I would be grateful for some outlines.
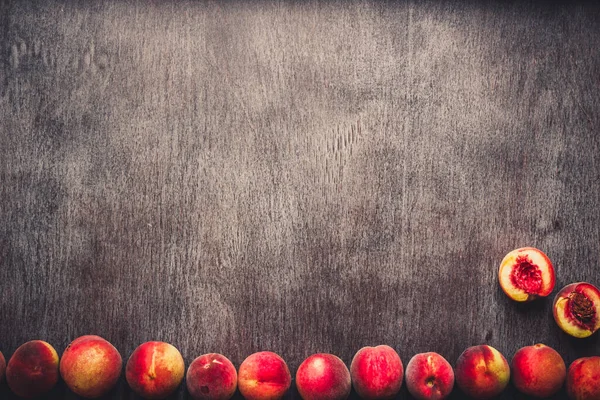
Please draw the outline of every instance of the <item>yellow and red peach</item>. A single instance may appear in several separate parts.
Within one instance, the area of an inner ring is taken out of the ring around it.
[[[510,379],[510,368],[504,356],[496,349],[487,345],[480,345],[467,348],[459,357],[455,369],[456,383],[465,394],[473,398],[482,399],[487,399],[492,398],[500,394],[506,387]]]
[[[238,388],[243,397],[248,400],[273,399],[273,400],[282,398],[289,388],[291,384],[291,375],[287,365],[283,359],[275,353],[266,351],[255,353],[247,357],[242,363],[239,368],[238,377]]]
[[[351,377],[348,369],[342,360],[335,355],[324,353],[318,353],[308,357],[299,367],[296,374],[296,386],[301,397],[305,400],[345,400],[349,396],[351,389]]]
[[[114,346],[106,340],[98,336],[92,335],[84,335],[71,342],[64,352],[60,362],[60,372],[62,377],[69,389],[79,396],[87,398],[97,398],[103,396],[116,385],[122,370],[122,359],[120,354]]]
[[[576,359],[570,366],[567,373],[566,383],[567,393],[571,400],[596,400],[600,399],[600,356],[594,356]]]
[[[0,354],[0,383],[4,382],[3,381],[6,367],[6,361],[1,351]]]
[[[237,372],[234,366],[229,359],[222,355],[217,353],[209,353],[197,357],[190,365],[187,371],[186,380],[187,389],[193,399],[198,400],[229,400],[234,394],[237,387]]]
[[[10,359],[6,368],[6,378],[9,388],[17,395],[24,398],[30,398],[37,397],[50,391],[58,381],[59,375],[59,357],[55,349],[49,343],[39,340],[34,340],[21,345],[15,352]]]
[[[156,341],[150,341],[144,343],[137,347],[131,355],[126,365],[126,380],[133,391],[142,397],[148,399],[164,399],[175,391],[183,379],[185,371],[185,366],[184,361],[179,351],[172,345],[168,343]]]
[[[559,327],[565,332],[570,335],[579,338],[584,338],[591,335],[600,329],[600,292],[598,288],[591,284],[583,282],[568,284],[555,297],[553,305],[553,312],[554,318]]]
[[[363,347],[356,353],[351,363],[350,371],[352,384],[360,397],[367,400],[376,399],[392,399],[400,390],[403,379],[403,366],[400,358],[397,352],[389,346],[385,345],[380,345],[375,347]]]
[[[517,302],[524,302],[533,300],[540,297],[546,297],[551,293],[555,285],[555,272],[552,264],[549,258],[541,251],[532,247],[526,247],[513,250],[507,254],[501,262],[499,269],[499,278],[500,286],[508,297]]]
[[[412,357],[407,365],[405,374],[407,389],[413,397],[419,400],[442,400],[448,397],[452,391],[454,386],[455,376],[452,367],[446,359],[437,353],[433,352],[419,353]]]
[[[544,398],[552,396],[560,390],[565,380],[566,374],[566,366],[560,354],[550,347],[543,344],[535,344],[535,345],[523,347],[516,352],[512,361],[512,378],[514,386],[522,393],[531,396]]]

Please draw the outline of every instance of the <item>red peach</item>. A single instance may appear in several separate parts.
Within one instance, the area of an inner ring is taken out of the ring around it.
[[[569,398],[573,400],[596,400],[600,399],[600,357],[595,356],[593,357],[586,357],[575,360],[570,366],[567,373],[566,387]]]
[[[535,344],[537,345],[523,347],[516,352],[512,361],[512,374],[514,386],[521,392],[528,395],[538,397],[549,397],[558,392],[561,388],[565,380],[566,374],[566,366],[561,356],[552,348],[542,344]]]
[[[521,302],[530,301],[540,297],[547,297],[552,291],[555,284],[555,272],[552,264],[549,258],[541,251],[535,248],[528,247],[513,250],[506,255],[500,264],[499,273],[499,278],[500,286],[508,297],[515,301]]]
[[[246,358],[239,367],[238,378],[238,388],[241,394],[248,400],[273,399],[273,400],[282,398],[291,385],[291,375],[286,363],[280,356],[275,353],[267,351],[263,351],[251,355]]]
[[[186,379],[187,388],[191,396],[196,400],[229,400],[234,394],[237,387],[237,372],[234,366],[229,359],[222,355],[217,353],[209,353],[197,357],[190,365],[187,372]]]
[[[386,345],[382,345],[374,347],[363,347],[355,354],[350,367],[351,380],[354,387],[359,396],[364,399],[392,399],[400,390],[403,379],[403,366],[400,358],[397,352],[392,348]]]
[[[302,362],[297,371],[296,376],[296,383],[299,394],[305,400],[344,400],[348,398],[351,390],[351,377],[348,369],[342,360],[335,355],[323,353],[319,353],[310,356]]]
[[[39,340],[34,340],[21,345],[15,352],[10,359],[6,368],[6,377],[8,385],[13,392],[19,396],[25,398],[31,398],[39,396],[48,392],[54,387],[58,380],[59,376],[58,366],[59,364],[59,357],[55,349],[49,343]]]
[[[84,335],[71,342],[64,352],[60,362],[60,373],[67,386],[77,395],[87,398],[98,398],[110,391],[117,384],[122,368],[122,360],[121,356],[115,347],[103,338],[93,335]]]
[[[453,390],[455,377],[452,367],[444,357],[435,352],[419,353],[411,358],[407,366],[406,371],[406,382],[407,388],[411,395],[419,400],[441,400],[447,398]]]
[[[455,369],[456,381],[461,390],[466,394],[471,397],[479,399],[487,399],[492,398],[500,394],[505,388],[509,382],[510,378],[510,368],[505,358],[499,351],[492,347],[487,345],[479,345],[468,348],[460,355]]]
[[[592,284],[582,282],[566,285],[555,297],[553,305],[553,315],[555,320],[558,325],[565,333],[578,338],[584,338],[590,336],[600,329],[600,290]]]
[[[4,378],[4,375],[6,367],[6,361],[1,351],[0,353],[0,383],[2,383]]]
[[[131,355],[126,365],[126,380],[134,392],[147,399],[164,399],[175,391],[183,379],[185,371],[185,366],[184,361],[179,351],[169,343],[154,341],[144,343],[137,347]]]

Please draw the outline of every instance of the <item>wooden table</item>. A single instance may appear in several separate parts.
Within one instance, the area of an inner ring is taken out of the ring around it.
[[[357,1],[265,2],[2,1],[0,7],[0,349],[8,358],[19,345],[34,338],[50,341],[60,354],[75,337],[93,332],[111,341],[126,359],[141,342],[160,339],[178,346],[188,365],[200,353],[221,352],[238,366],[251,352],[273,350],[286,359],[292,373],[310,353],[333,352],[348,364],[359,347],[384,343],[396,348],[405,364],[418,352],[437,351],[453,363],[466,347],[487,342],[510,359],[518,348],[540,342],[556,348],[568,364],[578,357],[600,353],[597,335],[587,340],[570,339],[558,329],[551,315],[552,298],[523,305],[512,303],[496,282],[499,263],[508,250],[527,245],[543,249],[558,270],[555,293],[565,284],[583,280],[599,285],[600,223],[600,7],[590,4],[452,1],[412,2]],[[133,399],[123,379],[109,399]],[[74,399],[61,383],[50,397]],[[502,398],[518,396],[511,386]],[[4,384],[0,396],[12,398]],[[183,386],[175,398],[187,398]],[[400,398],[410,398],[404,386]]]

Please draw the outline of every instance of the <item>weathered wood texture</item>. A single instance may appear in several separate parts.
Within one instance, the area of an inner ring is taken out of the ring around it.
[[[386,343],[397,349],[405,364],[416,352],[437,351],[453,363],[465,347],[486,342],[510,358],[519,347],[541,341],[557,349],[569,363],[579,356],[600,353],[598,340],[574,341],[561,334],[551,316],[551,299],[519,307],[508,300],[497,284],[497,268],[505,252],[528,244],[545,250],[557,267],[557,287],[582,279],[600,285],[598,272],[600,248],[600,9],[594,5],[453,1],[413,2],[151,2],[7,1],[0,3],[0,349],[8,357],[22,342],[39,337],[52,343],[60,353],[72,338],[92,332],[112,341],[126,359],[138,343],[160,339],[177,345],[188,363],[204,352],[222,352],[237,365],[252,352],[269,349],[284,356],[293,374],[302,360],[313,352],[333,352],[349,364],[354,353],[364,345]],[[110,398],[133,398],[123,381]],[[52,397],[73,398],[61,385]],[[504,398],[516,396],[511,387]]]

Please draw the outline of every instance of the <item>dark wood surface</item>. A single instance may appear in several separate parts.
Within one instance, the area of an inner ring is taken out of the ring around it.
[[[519,347],[541,342],[556,348],[568,363],[580,356],[600,354],[598,339],[570,340],[553,322],[550,299],[519,306],[503,295],[496,278],[501,257],[514,248],[529,245],[545,250],[557,268],[557,289],[576,280],[599,284],[600,235],[600,8],[589,3],[437,1],[425,2],[184,2],[2,1],[0,9],[0,349],[8,358],[19,345],[31,339],[48,340],[60,353],[75,336],[93,333],[112,341],[126,360],[135,347],[146,340],[166,340],[179,348],[187,364],[200,354],[220,351],[238,365],[252,352],[271,349],[284,357],[293,375],[301,361],[314,352],[332,352],[349,364],[355,352],[364,345],[389,344],[398,351],[405,365],[418,352],[437,351],[453,364],[466,347],[487,342],[509,359]],[[108,398],[134,398],[123,381]],[[73,399],[61,383],[50,397]],[[517,396],[511,386],[502,398]],[[184,387],[173,398],[187,398]],[[3,384],[0,397],[11,397]]]

